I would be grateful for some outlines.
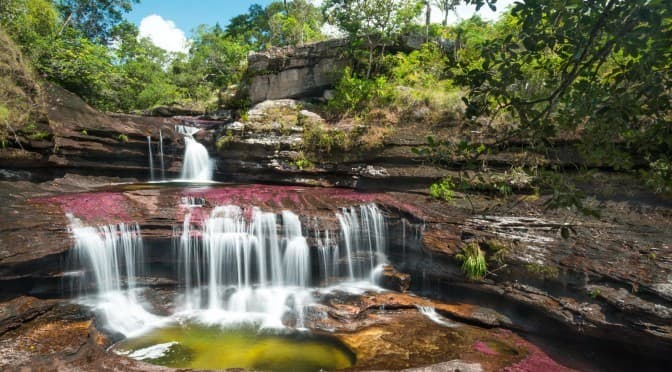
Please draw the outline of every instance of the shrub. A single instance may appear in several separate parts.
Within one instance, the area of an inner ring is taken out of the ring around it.
[[[299,157],[293,161],[293,164],[300,170],[309,170],[314,168],[315,164],[304,156],[302,152]]]
[[[341,78],[335,88],[334,98],[328,102],[328,109],[333,113],[339,115],[347,115],[355,113],[364,113],[374,104],[389,103],[394,96],[394,92],[391,88],[386,77],[382,76],[371,79],[366,79],[358,77],[351,72],[350,68],[346,68]]]
[[[429,193],[433,198],[446,201],[450,201],[454,198],[455,194],[454,189],[455,185],[451,178],[447,177],[435,183],[430,186]]]
[[[311,122],[304,124],[303,133],[303,146],[306,151],[317,153],[323,153],[328,154],[337,151],[342,152],[350,150],[351,144],[350,138],[344,131],[337,129],[333,129],[329,130],[325,129],[321,123],[315,123]]]
[[[655,161],[650,164],[650,170],[644,174],[648,186],[654,189],[655,192],[660,193],[672,193],[672,161],[663,158]]]
[[[227,130],[225,135],[220,137],[216,142],[216,147],[218,151],[221,151],[229,146],[232,142],[234,138],[232,130],[228,129],[230,130]]]
[[[487,265],[484,253],[482,251],[477,243],[470,243],[462,248],[462,251],[455,256],[458,261],[462,263],[461,269],[465,276],[471,280],[483,279],[487,272]]]
[[[417,86],[435,88],[438,82],[445,77],[446,63],[444,56],[437,45],[429,43],[423,45],[421,49],[412,52],[408,54],[400,53],[395,55],[391,73],[395,81],[403,85],[412,87]]]

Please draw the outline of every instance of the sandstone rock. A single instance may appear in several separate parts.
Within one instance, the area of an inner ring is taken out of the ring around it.
[[[255,103],[271,99],[308,97],[313,96],[320,96],[324,90],[332,86],[340,78],[340,73],[347,63],[343,55],[347,40],[343,39],[335,39],[292,48],[273,48],[265,52],[253,53],[248,56],[248,73],[250,80],[247,90],[250,102]]]
[[[324,122],[324,119],[319,115],[313,112],[306,110],[301,110],[299,113],[300,117],[302,117],[302,120],[313,122]]]
[[[274,113],[274,111],[286,110],[287,111],[294,111],[298,109],[299,105],[298,101],[291,99],[278,99],[274,100],[266,100],[255,105],[247,113],[247,121],[252,122],[262,122],[267,121],[267,117]]]
[[[412,368],[401,370],[407,372],[482,372],[483,370],[481,364],[477,363],[470,363],[465,361],[457,360],[454,360],[446,362],[423,367],[416,368]]]
[[[365,177],[374,178],[385,178],[389,177],[389,173],[388,172],[385,168],[378,166],[367,165],[364,169],[360,171],[360,175]]]
[[[158,106],[151,109],[146,112],[147,115],[152,116],[166,117],[181,116],[197,116],[203,113],[203,111],[197,109],[175,104],[175,105]]]
[[[377,284],[384,288],[395,291],[402,292],[406,292],[410,288],[411,280],[411,276],[408,274],[398,272],[395,268],[390,265],[385,265],[380,272],[376,273],[375,279]]]

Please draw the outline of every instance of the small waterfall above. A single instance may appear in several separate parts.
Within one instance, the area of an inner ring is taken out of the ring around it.
[[[162,131],[163,130],[159,129],[159,148],[160,158],[161,174],[162,180],[165,180],[165,174],[164,155],[163,140]]]
[[[152,148],[151,136],[147,136],[148,146],[148,155],[150,171],[150,179],[153,181],[155,178],[154,166]]]
[[[94,308],[101,311],[111,328],[125,334],[137,332],[173,319],[189,319],[208,324],[227,324],[252,323],[264,328],[286,328],[288,318],[292,328],[303,329],[305,309],[313,303],[322,286],[336,285],[346,291],[350,288],[371,287],[374,269],[386,261],[386,225],[382,212],[373,204],[341,209],[334,217],[339,221],[340,232],[321,227],[318,219],[304,220],[292,211],[268,212],[256,207],[243,208],[235,205],[217,206],[207,211],[202,200],[195,198],[184,198],[180,204],[185,210],[181,224],[174,227],[173,250],[161,252],[161,257],[179,265],[174,268],[179,290],[174,301],[176,310],[173,316],[160,317],[143,310],[142,288],[137,285],[137,275],[151,268],[143,263],[144,252],[140,228],[134,224],[83,226],[79,220],[71,216],[71,231],[75,241],[76,261],[95,277],[96,296],[87,297]],[[123,307],[125,312],[113,311]]]
[[[184,136],[185,146],[185,151],[182,168],[181,179],[184,180],[198,182],[208,182],[212,180],[213,166],[213,160],[210,158],[206,148],[200,143],[193,138],[194,134],[199,131],[199,128],[177,125],[176,131]]]

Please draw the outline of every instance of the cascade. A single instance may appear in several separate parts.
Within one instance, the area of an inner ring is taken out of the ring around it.
[[[185,141],[185,152],[181,176],[182,180],[195,181],[203,181],[207,182],[212,180],[213,162],[210,158],[206,148],[192,137],[200,129],[192,127],[179,125],[175,127],[177,133],[182,134]]]
[[[144,332],[159,322],[159,318],[145,311],[139,302],[136,293],[136,277],[143,268],[143,245],[139,226],[135,224],[106,225],[95,227],[82,225],[81,221],[68,214],[70,221],[70,231],[75,241],[74,254],[73,258],[77,263],[82,263],[92,271],[96,292],[95,296],[85,299],[84,303],[93,306],[111,328],[127,336]],[[123,312],[118,311],[123,308]]]
[[[110,327],[124,334],[131,334],[176,317],[187,318],[210,324],[226,324],[249,322],[268,328],[282,328],[287,313],[294,314],[294,328],[304,328],[304,309],[314,302],[313,293],[322,284],[337,284],[347,290],[353,280],[369,283],[375,269],[385,262],[386,232],[384,217],[374,204],[345,208],[336,213],[342,233],[321,229],[317,220],[304,232],[301,217],[287,209],[281,213],[265,212],[258,208],[243,208],[233,205],[216,206],[207,215],[195,212],[205,204],[199,198],[184,198],[180,203],[185,209],[183,222],[174,228],[174,258],[169,261],[179,263],[177,278],[181,289],[176,300],[176,313],[170,317],[159,317],[144,310],[136,283],[137,274],[150,269],[143,265],[143,247],[140,229],[136,224],[109,225],[96,227],[84,226],[75,218],[71,216],[71,231],[75,241],[75,251],[79,262],[94,274],[97,294],[91,305],[102,312]],[[310,234],[316,250],[312,250],[307,238]],[[123,314],[113,309],[129,309]]]
[[[147,136],[148,146],[148,153],[150,172],[150,177],[152,181],[155,179],[154,172],[154,167],[152,150],[151,137],[152,136]]]
[[[347,271],[351,280],[367,278],[369,274],[373,271],[375,267],[386,262],[385,248],[386,246],[386,229],[383,215],[375,204],[369,204],[356,207],[343,208],[337,215],[341,229],[341,237],[346,253]]]
[[[165,180],[165,174],[164,155],[163,142],[162,131],[163,130],[159,129],[159,146],[160,158],[161,174],[162,180]]]

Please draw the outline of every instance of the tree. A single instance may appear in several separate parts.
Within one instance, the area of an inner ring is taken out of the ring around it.
[[[131,10],[134,3],[139,3],[140,0],[57,0],[56,3],[58,9],[65,18],[62,27],[62,31],[66,26],[72,25],[83,33],[89,40],[93,41],[97,40],[103,43],[109,41],[110,32],[113,27],[123,20],[123,14]]]
[[[21,46],[24,54],[33,59],[37,59],[42,54],[50,50],[47,45],[57,32],[59,20],[58,13],[49,0],[5,0],[0,3],[0,24],[8,32],[15,42]]]
[[[114,40],[115,48],[113,48],[114,64],[119,73],[116,79],[110,79],[110,84],[117,93],[114,102],[115,108],[126,111],[137,109],[143,109],[157,105],[171,103],[179,99],[182,95],[172,80],[172,76],[164,68],[170,63],[172,56],[164,50],[156,46],[148,38],[139,38],[139,32],[136,26],[128,22],[122,22],[110,31],[110,38]]]
[[[536,0],[516,4],[511,11],[511,21],[520,32],[499,35],[483,45],[481,52],[483,60],[480,66],[470,65],[463,76],[471,91],[465,100],[468,105],[468,116],[485,115],[495,116],[507,112],[520,123],[511,135],[523,136],[540,145],[549,144],[549,139],[565,134],[580,134],[583,153],[595,162],[619,168],[627,168],[648,163],[669,174],[672,157],[672,80],[670,67],[672,63],[672,2],[661,0],[597,0],[591,1],[571,0],[560,2],[549,0]]]
[[[290,46],[301,45],[307,42],[320,40],[323,39],[321,28],[324,22],[321,12],[314,6],[305,0],[295,0],[286,5],[287,12],[279,12],[270,17],[268,24],[270,33],[270,44],[274,46]]]
[[[196,30],[190,53],[190,65],[192,69],[192,73],[201,77],[203,83],[211,84],[213,88],[217,89],[226,88],[228,85],[239,82],[246,67],[245,63],[247,54],[250,50],[248,45],[242,43],[228,35],[218,24],[212,27],[201,25]]]
[[[420,0],[327,0],[324,5],[324,11],[327,19],[347,34],[352,42],[363,39],[365,46],[368,50],[368,57],[366,77],[370,77],[375,64],[374,57],[376,50],[380,49],[380,55],[384,55],[386,45],[393,43],[403,30],[413,23],[421,13],[424,2]]]
[[[442,24],[444,27],[447,26],[448,17],[450,12],[454,11],[457,6],[460,2],[460,0],[432,0],[431,2],[434,6],[438,7],[441,12],[443,16]]]
[[[265,9],[257,4],[252,5],[247,13],[234,17],[226,28],[226,33],[232,37],[242,40],[253,46],[253,49],[258,50],[271,46],[299,45],[304,43],[323,39],[321,28],[324,23],[322,15],[319,9],[306,0],[296,0],[291,2],[272,2]]]

